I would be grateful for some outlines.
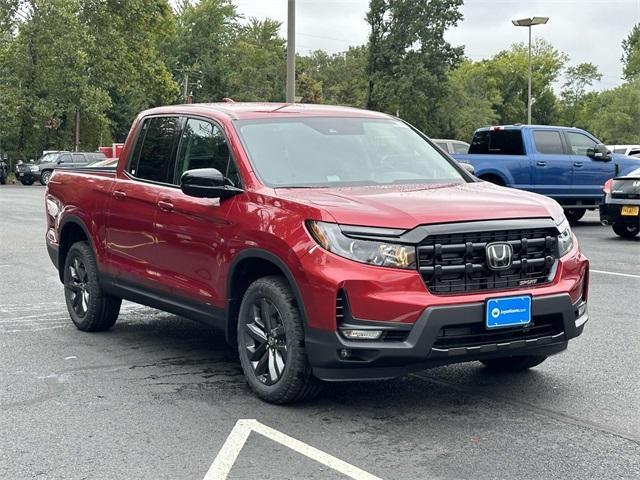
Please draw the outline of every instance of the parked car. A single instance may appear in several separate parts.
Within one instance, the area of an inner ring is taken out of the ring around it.
[[[106,154],[99,152],[62,152],[49,152],[39,158],[36,162],[32,162],[19,164],[16,168],[16,177],[25,185],[31,185],[35,181],[39,181],[43,186],[47,184],[54,169],[59,168],[80,168],[85,167],[93,163],[106,159]]]
[[[635,156],[640,155],[640,145],[608,145],[607,148],[614,153],[619,154],[631,156]]]
[[[640,231],[640,168],[639,168],[622,177],[617,177],[606,182],[603,189],[605,196],[604,202],[600,207],[600,217],[603,224],[607,225],[611,225],[615,233],[619,236],[626,238],[632,238],[638,235]]]
[[[431,139],[431,141],[444,151],[450,154],[464,154],[468,153],[470,145],[469,143],[457,140],[443,139]]]
[[[454,159],[470,162],[475,168],[475,175],[482,179],[496,184],[520,189],[549,196],[557,201],[564,207],[567,218],[573,222],[578,221],[588,209],[597,209],[602,201],[602,185],[609,179],[619,175],[624,175],[640,166],[640,159],[612,153],[595,137],[586,131],[575,128],[546,126],[514,125],[482,128],[476,131],[467,155],[453,154]]]
[[[294,402],[315,395],[324,381],[385,379],[439,365],[478,360],[494,370],[518,371],[527,369],[566,349],[569,340],[581,334],[587,321],[588,263],[558,203],[546,197],[478,181],[415,129],[399,120],[377,112],[329,106],[230,103],[170,106],[145,111],[134,121],[116,170],[56,170],[46,192],[47,250],[58,271],[71,321],[82,331],[107,330],[115,324],[123,298],[207,323],[220,329],[238,350],[242,369],[251,388],[261,399],[276,403]]]
[[[7,170],[7,166],[3,158],[0,158],[0,184],[2,185],[6,184],[8,171]]]

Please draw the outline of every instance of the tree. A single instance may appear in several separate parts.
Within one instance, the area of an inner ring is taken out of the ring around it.
[[[248,25],[240,27],[236,36],[231,42],[226,63],[230,66],[229,70],[224,80],[226,95],[240,101],[283,101],[285,94],[286,67],[285,62],[286,52],[285,41],[279,34],[280,22],[268,19],[261,21],[252,17]]]
[[[591,63],[582,63],[575,66],[567,68],[565,75],[565,81],[562,92],[562,98],[564,106],[564,119],[570,126],[574,126],[576,121],[578,111],[582,105],[587,87],[592,86],[593,82],[601,80],[602,76],[599,72],[597,66]]]
[[[371,28],[367,69],[368,81],[366,104],[368,108],[399,114],[411,123],[433,135],[438,134],[442,129],[443,120],[440,115],[439,103],[448,93],[447,73],[459,63],[462,55],[462,48],[454,48],[444,38],[445,31],[456,24],[463,17],[459,11],[463,0],[371,0],[366,18]]]
[[[502,104],[496,105],[496,110],[499,116],[499,120],[502,124],[524,122],[527,117],[528,77],[528,46],[523,43],[516,43],[508,50],[500,52],[490,60],[485,60],[487,67],[487,74],[494,79],[503,99]],[[537,39],[532,46],[532,90],[533,94],[532,117],[534,123],[548,124],[556,122],[556,98],[553,92],[553,84],[559,76],[568,58],[566,54],[560,52],[547,42],[542,39]]]
[[[640,22],[634,26],[634,27],[628,37],[622,42],[623,54],[621,60],[623,63],[623,77],[627,80],[631,80],[640,76]]]
[[[579,125],[597,135],[600,140],[609,144],[640,144],[640,79],[636,79],[619,87],[590,95],[585,101],[585,111],[590,112],[584,119],[584,124]]]

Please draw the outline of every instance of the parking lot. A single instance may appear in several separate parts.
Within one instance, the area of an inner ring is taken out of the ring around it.
[[[437,368],[388,382],[330,384],[314,402],[284,407],[261,402],[248,390],[235,353],[221,335],[197,323],[126,302],[115,327],[107,333],[89,334],[77,331],[68,318],[61,286],[45,249],[44,187],[2,186],[0,190],[0,447],[0,478],[86,479],[212,479],[226,468],[230,478],[290,479],[358,478],[406,479],[581,478],[640,478],[640,241],[620,239],[591,212],[573,229],[591,262],[590,319],[582,336],[570,343],[568,351],[523,374],[492,374],[477,363]]]

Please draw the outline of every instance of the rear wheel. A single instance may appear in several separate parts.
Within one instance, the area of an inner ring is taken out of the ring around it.
[[[34,180],[32,179],[24,180],[25,179],[21,180],[21,182],[23,185],[28,186],[32,185],[34,182]]]
[[[640,230],[640,225],[631,223],[613,223],[612,227],[615,233],[619,236],[625,238],[633,238],[639,234]]]
[[[83,331],[103,331],[112,327],[117,319],[121,304],[121,299],[105,294],[99,284],[97,266],[92,250],[87,242],[78,242],[73,245],[68,252],[64,267],[64,286],[66,305],[71,318],[76,327]]]
[[[480,177],[480,179],[500,186],[505,186],[505,182],[499,176],[495,175],[488,174]]]
[[[50,178],[52,174],[53,173],[49,170],[50,171],[45,171],[41,173],[40,179],[40,183],[45,186],[49,183]]]
[[[527,356],[518,356],[492,359],[480,361],[486,367],[494,371],[511,372],[517,372],[527,370],[540,364],[548,357],[541,355],[531,355]]]
[[[586,209],[565,209],[564,212],[566,217],[569,221],[570,223],[574,223],[580,221],[586,213]]]
[[[241,365],[250,387],[260,398],[271,403],[282,404],[297,402],[311,398],[319,393],[322,384],[312,375],[304,347],[304,333],[301,316],[291,288],[283,277],[269,276],[257,280],[250,285],[243,298],[239,313],[237,339]]]

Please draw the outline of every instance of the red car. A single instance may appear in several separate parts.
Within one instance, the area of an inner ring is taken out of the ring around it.
[[[380,113],[347,108],[303,105],[223,103],[164,107],[145,111],[135,120],[116,169],[59,170],[51,177],[46,196],[48,250],[62,280],[69,313],[77,328],[86,331],[106,330],[116,323],[122,298],[215,325],[237,349],[250,388],[260,397],[275,404],[299,401],[315,394],[323,381],[384,379],[438,365],[479,360],[489,368],[510,371],[524,370],[567,348],[568,340],[581,334],[587,317],[588,266],[560,206],[549,198],[478,181],[409,124]]]

